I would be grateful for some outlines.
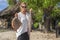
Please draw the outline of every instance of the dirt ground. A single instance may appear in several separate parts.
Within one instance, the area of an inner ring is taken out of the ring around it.
[[[55,33],[45,33],[38,31],[33,31],[32,33],[31,31],[30,40],[60,40],[60,36],[59,38],[56,38]],[[15,34],[16,32],[9,30],[11,31],[0,32],[0,40],[16,40],[16,35]]]

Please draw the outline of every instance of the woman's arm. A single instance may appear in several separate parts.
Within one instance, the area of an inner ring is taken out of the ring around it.
[[[14,19],[12,19],[11,24],[11,25],[14,30],[14,23],[13,25]],[[16,12],[15,17],[18,17],[18,14]]]
[[[14,30],[14,28],[13,21],[15,20],[12,20],[11,25]]]

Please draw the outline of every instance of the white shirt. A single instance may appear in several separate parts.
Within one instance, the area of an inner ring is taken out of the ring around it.
[[[21,22],[22,24],[17,30],[16,35],[17,37],[24,33],[28,31],[29,24],[28,19],[29,21],[29,14],[27,12],[25,16],[23,13],[19,12],[18,14],[18,18]]]

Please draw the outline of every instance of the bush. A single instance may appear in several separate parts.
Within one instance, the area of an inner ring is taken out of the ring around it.
[[[58,22],[58,26],[60,26],[60,22]]]
[[[39,27],[37,22],[35,23],[34,24],[34,28],[37,29]]]

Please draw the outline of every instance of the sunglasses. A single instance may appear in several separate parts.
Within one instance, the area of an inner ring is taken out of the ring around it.
[[[28,8],[25,6],[20,6],[23,8]]]

